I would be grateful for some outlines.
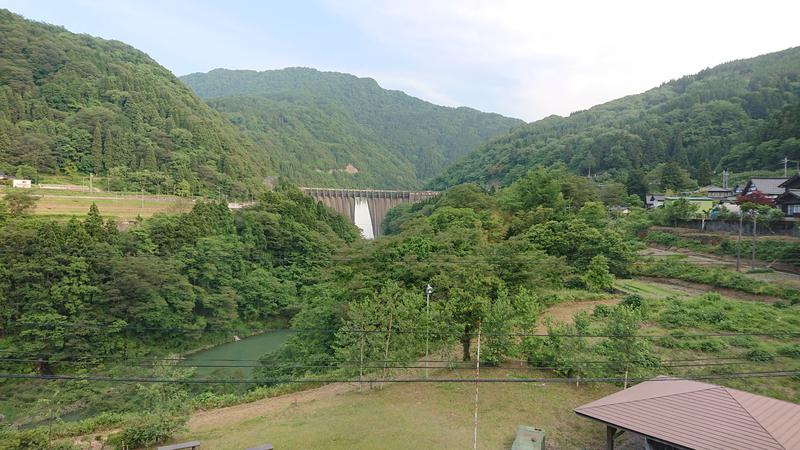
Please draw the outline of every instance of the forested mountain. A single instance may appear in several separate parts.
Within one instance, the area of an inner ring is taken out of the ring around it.
[[[373,80],[340,73],[324,72],[306,68],[290,68],[263,72],[217,69],[205,74],[199,73],[183,76],[182,80],[248,134],[259,146],[272,154],[278,172],[299,183],[340,186],[387,187],[414,187],[440,173],[444,168],[482,143],[522,123],[518,120],[465,108],[453,108],[438,106],[407,95],[402,92],[383,89]]]
[[[271,172],[268,156],[256,147],[218,113],[210,108],[172,74],[145,54],[123,43],[68,32],[65,28],[29,21],[6,10],[0,10],[0,167],[0,171],[13,172],[21,165],[30,166],[43,173],[90,173],[103,174],[113,171],[124,176],[131,189],[162,187],[162,191],[169,191],[178,183],[189,184],[194,191],[199,187],[221,187],[228,192],[241,192]]]
[[[507,184],[518,178],[534,166],[562,162],[574,172],[621,180],[631,172],[641,174],[649,169],[660,188],[680,188],[682,184],[665,180],[686,171],[701,184],[708,183],[712,171],[727,168],[737,171],[778,169],[781,158],[800,159],[800,133],[797,123],[800,106],[800,46],[750,59],[731,62],[671,81],[641,94],[626,97],[563,117],[553,116],[521,127],[482,146],[431,183],[431,187],[438,188],[470,181],[491,184]]]

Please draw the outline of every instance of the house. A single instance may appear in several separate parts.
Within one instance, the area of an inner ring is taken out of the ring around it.
[[[606,450],[613,450],[616,438],[625,431],[644,438],[646,449],[663,450],[703,449],[718,450],[743,449],[800,449],[800,405],[721,386],[696,381],[660,376],[579,407],[573,411],[578,415],[606,425]]]
[[[785,189],[780,186],[789,179],[785,178],[769,178],[765,177],[763,178],[751,178],[746,184],[739,195],[745,196],[751,194],[756,191],[760,192],[770,199],[774,199],[778,196],[784,193]]]
[[[800,174],[796,174],[778,186],[785,190],[775,198],[774,203],[776,207],[781,209],[786,216],[793,216],[800,215]]]
[[[706,196],[713,199],[721,200],[733,195],[733,190],[711,185],[713,186],[707,186],[699,189],[695,192],[701,193],[705,193]]]
[[[0,180],[9,180],[13,179],[13,177],[2,172],[0,172]]]
[[[24,188],[29,189],[33,186],[31,180],[25,179],[14,179],[12,182],[12,187],[15,188]]]
[[[657,208],[663,204],[666,197],[663,195],[647,194],[645,200],[645,204],[646,208]]]

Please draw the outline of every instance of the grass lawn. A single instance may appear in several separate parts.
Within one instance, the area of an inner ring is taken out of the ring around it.
[[[189,431],[175,438],[175,442],[198,438],[207,449],[241,449],[269,442],[281,449],[428,449],[463,449],[472,447],[475,390],[473,383],[407,384],[397,383],[362,393],[352,390],[342,393],[306,398],[299,402],[286,402],[278,407],[266,407],[262,412],[235,423],[229,423],[224,420],[192,422]],[[480,384],[478,448],[493,449],[510,448],[518,424],[526,424],[546,429],[549,449],[598,448],[604,443],[605,431],[601,425],[578,417],[572,412],[572,408],[614,392],[619,388],[608,384],[583,385],[579,387],[564,383],[533,384],[529,383]],[[535,371],[516,373],[500,369],[482,369],[482,377],[495,378],[522,376],[542,377],[550,374]],[[473,376],[471,372],[458,371],[461,376]],[[261,400],[267,404],[275,399]]]

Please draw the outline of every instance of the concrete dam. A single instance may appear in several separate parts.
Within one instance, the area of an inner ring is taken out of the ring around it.
[[[362,231],[362,235],[369,240],[382,235],[382,223],[389,209],[401,203],[414,203],[437,196],[440,192],[430,191],[408,191],[344,189],[322,188],[300,187],[301,191],[342,214]]]

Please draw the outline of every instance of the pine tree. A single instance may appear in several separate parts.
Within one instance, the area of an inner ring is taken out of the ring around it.
[[[104,224],[98,208],[96,204],[92,203],[89,210],[87,217],[84,222],[84,226],[86,230],[89,235],[95,238],[99,237],[103,232],[103,228]]]
[[[647,193],[647,187],[645,181],[645,173],[640,169],[634,169],[629,173],[625,183],[626,189],[629,194],[638,196],[641,200],[645,200]]]
[[[100,125],[96,124],[93,131],[93,136],[92,140],[91,149],[92,166],[95,173],[99,173],[102,169],[103,153],[103,146],[102,133]]]
[[[713,174],[710,164],[707,160],[703,160],[700,164],[698,168],[696,177],[699,185],[704,186],[711,184],[711,178]]]

